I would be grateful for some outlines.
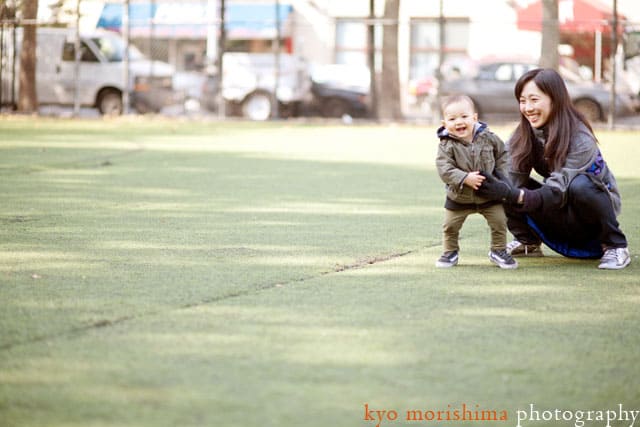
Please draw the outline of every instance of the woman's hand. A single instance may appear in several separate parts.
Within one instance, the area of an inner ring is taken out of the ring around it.
[[[507,178],[496,172],[496,176],[485,172],[480,172],[480,174],[486,178],[480,187],[476,191],[477,194],[488,199],[505,202],[510,204],[514,204],[522,203],[522,197],[521,190],[512,185]]]

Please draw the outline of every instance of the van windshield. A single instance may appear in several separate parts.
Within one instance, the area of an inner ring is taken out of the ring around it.
[[[118,37],[104,36],[98,36],[90,38],[109,62],[118,62],[123,61],[125,52],[125,45],[124,41]],[[144,55],[133,45],[129,44],[129,60],[134,61],[144,59]]]

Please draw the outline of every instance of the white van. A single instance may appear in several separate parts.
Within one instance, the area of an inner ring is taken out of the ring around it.
[[[55,28],[37,28],[36,71],[37,96],[39,104],[74,105],[74,98],[77,84],[80,105],[97,108],[102,114],[121,114],[123,109],[125,41],[118,33],[101,30],[80,34],[81,57],[77,82],[76,78],[75,49],[75,29]],[[176,95],[173,89],[173,79],[174,69],[170,64],[145,58],[135,46],[129,45],[130,104],[138,112],[156,112],[176,102]],[[19,54],[12,55],[12,39],[4,36],[1,102],[5,105],[17,102],[10,97],[19,90],[18,75],[19,59],[15,60],[15,67],[8,67],[11,58],[19,58]],[[21,37],[21,30],[16,32],[16,53],[20,51]],[[11,91],[12,82],[16,90]]]

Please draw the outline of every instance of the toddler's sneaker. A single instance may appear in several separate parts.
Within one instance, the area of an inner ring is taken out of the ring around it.
[[[605,250],[604,254],[600,260],[599,269],[622,269],[630,264],[630,254],[627,247],[623,248],[610,248]]]
[[[489,260],[498,266],[503,269],[516,269],[518,266],[517,260],[513,259],[512,257],[507,251],[503,249],[504,250],[491,250],[489,253]]]
[[[544,255],[540,244],[524,244],[516,240],[515,240],[507,244],[506,251],[509,255],[514,256],[539,257],[545,256]]]
[[[458,255],[458,251],[448,251],[443,253],[440,258],[436,262],[436,267],[441,268],[448,268],[457,265],[459,257]]]

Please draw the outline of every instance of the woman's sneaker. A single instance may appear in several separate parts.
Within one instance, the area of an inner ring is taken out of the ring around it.
[[[544,256],[540,244],[524,244],[516,240],[515,240],[507,244],[506,248],[506,252],[512,256],[539,257]]]
[[[600,260],[598,268],[603,269],[622,269],[630,264],[630,254],[627,247],[623,248],[610,248],[605,250],[604,254]]]
[[[448,268],[457,265],[459,257],[458,255],[458,251],[449,251],[442,254],[440,258],[436,262],[436,267],[441,268]]]

